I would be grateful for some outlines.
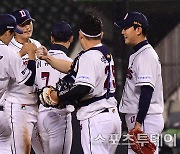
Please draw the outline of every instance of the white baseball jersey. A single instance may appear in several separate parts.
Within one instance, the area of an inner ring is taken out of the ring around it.
[[[86,100],[95,97],[99,97],[104,95],[107,91],[107,82],[108,78],[109,64],[108,62],[103,55],[99,50],[89,50],[82,54],[79,60],[78,66],[78,72],[75,81],[75,85],[85,85],[91,87],[91,90],[89,94],[85,96],[82,100]],[[92,103],[87,106],[81,107],[77,112],[77,116],[78,120],[83,120],[91,117],[98,114],[99,113],[106,108],[116,107],[117,103],[114,97],[110,97],[109,99],[105,99],[105,98],[98,101]],[[112,58],[111,57],[110,68],[110,93],[114,93],[115,91],[115,87],[114,66],[114,62]],[[96,47],[102,46],[102,44],[98,44]]]
[[[50,86],[56,87],[56,83],[66,75],[66,74],[60,72],[50,66],[46,61],[37,59],[37,62],[36,81],[35,81],[39,89],[41,89],[46,86]],[[50,55],[56,57],[56,58],[65,60],[73,62],[72,61],[72,59],[68,57],[67,56],[63,51],[59,50],[49,50],[48,53]],[[50,110],[52,108],[47,108],[42,106],[44,105],[40,105],[39,110],[39,112],[46,110]],[[59,112],[59,109],[55,109],[58,110]],[[64,108],[63,110],[65,110]],[[62,110],[61,112],[63,112]]]
[[[0,42],[0,71],[1,69],[0,78],[0,98],[1,98],[5,91],[9,82],[10,78],[11,78],[14,83],[15,81],[17,85],[20,84],[22,84],[26,82],[30,76],[31,75],[31,71],[24,65],[23,66],[23,62],[19,56],[6,45],[1,41]]]
[[[24,64],[23,66],[23,62],[16,52],[15,52],[12,50],[6,45],[1,41],[0,42],[0,86],[0,105],[2,105],[4,106],[5,101],[1,101],[3,100],[3,95],[6,90],[7,87],[10,80],[12,80],[18,84],[19,86],[27,81],[31,74],[31,72]],[[10,126],[8,122],[8,117],[4,111],[0,111],[0,153],[5,154],[10,154],[12,153],[10,145],[10,140],[11,130]]]
[[[20,104],[34,104],[36,103],[36,99],[34,93],[34,87],[32,86],[20,85],[22,86],[17,86],[17,83],[13,81],[12,80],[9,84],[8,88],[5,95],[6,99],[12,102]],[[18,53],[21,49],[23,45],[20,43],[19,43],[13,38],[9,44],[8,46],[13,50],[17,52]],[[22,59],[25,65],[26,63],[27,65],[28,59],[29,61],[28,56],[27,54],[23,56]],[[31,39],[29,40],[36,45],[38,47],[42,46],[41,45],[38,41]]]
[[[126,83],[125,84],[123,93],[119,108],[120,112],[125,113],[138,113],[139,100],[140,94],[140,87],[144,85],[148,85],[152,87],[154,90],[150,104],[149,111],[148,109],[148,114],[152,114],[161,113],[163,112],[164,105],[163,98],[163,89],[161,71],[161,66],[158,55],[157,54],[150,44],[147,44],[139,49],[138,51],[131,55],[129,59],[128,72],[126,79]]]
[[[49,107],[49,108],[44,107],[41,103],[39,109],[38,120],[37,124],[39,132],[41,144],[42,144],[44,154],[57,154],[62,153],[69,154],[70,152],[72,141],[72,131],[71,116],[70,112],[74,111],[74,107],[70,105],[63,109],[58,109]],[[65,75],[66,74],[60,72],[53,68],[46,62],[43,60],[38,60],[36,64],[37,64],[36,79],[36,83],[39,89],[49,85],[50,86],[56,87],[56,83],[58,82],[59,78],[62,79]],[[52,46],[52,50],[48,50],[48,54],[55,57],[59,59],[67,60],[73,62],[71,61],[73,60],[66,56],[66,51],[68,51],[65,47],[61,45],[53,44]],[[35,141],[36,139],[36,146],[33,142],[32,144],[33,150],[34,148],[35,153],[42,153],[40,148],[38,147],[37,143],[38,138],[34,138]],[[36,131],[35,129],[33,133],[37,132]],[[69,108],[73,109],[70,111]]]

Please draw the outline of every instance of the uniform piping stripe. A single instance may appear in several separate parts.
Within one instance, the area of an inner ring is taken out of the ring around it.
[[[19,84],[25,80],[26,80],[26,77],[27,79],[30,73],[30,70],[29,73],[28,72],[27,76],[21,81],[17,83]]]
[[[50,55],[53,56],[58,55],[62,55],[64,53],[53,53],[49,52]]]
[[[90,149],[90,153],[92,154],[92,150],[91,139],[90,126],[90,119],[88,117],[88,123],[89,135],[89,139]]]
[[[16,45],[11,41],[12,45],[16,46],[17,48],[22,49]]]
[[[12,119],[12,106],[13,104],[11,102],[11,121],[12,131],[13,141],[14,147],[14,151],[15,153],[14,154],[16,154],[16,150],[15,141],[14,129]],[[13,149],[12,145],[11,144],[11,150],[13,154]]]
[[[150,84],[154,89],[155,87],[152,83],[148,82],[138,82],[137,84],[136,82],[136,85],[139,84],[147,83]]]
[[[89,85],[94,88],[94,87],[96,87],[91,84],[86,82],[81,82],[83,81],[79,82],[76,82],[76,84],[79,83],[77,84],[81,83],[85,83]]]
[[[65,146],[66,140],[67,127],[67,115],[66,113],[65,120],[66,120],[66,124],[64,136],[64,140],[63,145],[62,154],[64,153]]]

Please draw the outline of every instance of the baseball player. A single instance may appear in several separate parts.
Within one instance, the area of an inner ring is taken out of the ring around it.
[[[72,87],[68,90],[63,91],[59,91],[51,90],[49,99],[59,101],[59,104],[64,105],[70,103],[76,106],[77,110],[77,119],[80,120],[81,130],[81,142],[83,150],[85,154],[98,154],[102,153],[107,154],[114,154],[116,150],[121,134],[121,121],[117,109],[117,102],[114,97],[115,88],[114,65],[113,59],[106,47],[102,45],[101,40],[103,35],[102,28],[102,23],[100,19],[92,14],[87,14],[82,20],[80,24],[79,39],[81,45],[84,50],[76,57],[71,68],[70,73],[72,72],[76,74],[75,77],[75,81]],[[116,141],[111,137],[116,133]],[[48,89],[44,89],[43,93],[44,92]],[[45,95],[39,95],[42,96],[47,96]]]
[[[22,154],[26,153],[29,154],[31,149],[31,140],[32,132],[33,128],[37,121],[38,106],[36,102],[37,102],[36,99],[33,86],[29,87],[25,85],[17,86],[17,82],[11,82],[9,83],[10,87],[7,90],[5,94],[5,101],[6,99],[5,108],[7,113],[9,114],[12,131],[11,140],[11,148],[13,152],[13,154]],[[36,47],[40,47],[42,45],[37,41],[36,40],[29,38],[32,36],[33,28],[33,23],[31,23],[35,20],[31,17],[29,12],[25,9],[21,9],[12,13],[13,15],[16,19],[17,23],[17,27],[23,31],[23,34],[21,34],[15,33],[14,37],[11,41],[8,46],[13,50],[19,53],[24,44],[28,43],[35,44]],[[29,58],[28,59],[27,53],[26,55],[22,55],[22,59],[24,63],[26,65]]]
[[[162,115],[164,106],[163,97],[163,89],[161,73],[161,66],[158,55],[151,45],[147,42],[147,35],[148,21],[146,17],[142,13],[136,12],[127,13],[124,19],[117,22],[116,21],[116,25],[122,29],[122,34],[125,40],[125,44],[133,46],[134,52],[129,58],[129,62],[127,75],[123,93],[119,108],[120,112],[125,113],[125,120],[129,131],[133,128],[142,130],[152,138],[153,135],[155,137],[162,132],[164,125],[163,117]],[[130,149],[128,149],[128,154],[135,153]],[[157,149],[155,153],[158,154],[158,147]],[[155,142],[157,146],[158,142]]]
[[[27,67],[23,64],[23,62],[16,52],[12,50],[7,46],[13,37],[14,36],[14,32],[22,34],[23,32],[19,29],[18,29],[16,24],[16,20],[12,15],[8,14],[1,14],[0,17],[0,69],[1,71],[0,76],[0,148],[0,153],[3,154],[12,154],[10,144],[10,140],[11,130],[10,126],[8,122],[8,118],[4,111],[5,100],[3,100],[3,95],[9,86],[8,84],[12,81],[17,83],[18,86],[24,84],[29,86],[34,84],[33,83],[35,78],[35,71],[33,70],[35,67],[35,55],[34,48],[29,50],[31,52],[28,52],[29,58],[29,63]],[[28,68],[30,67],[34,68],[32,70],[31,72]],[[26,50],[28,49],[26,46]]]
[[[72,133],[71,114],[69,109],[72,108],[71,112],[72,110],[73,112],[73,106],[62,109],[51,108],[47,108],[42,105],[41,104],[39,108],[38,121],[38,128],[41,139],[41,140],[43,147],[44,154],[59,154],[61,153],[66,154],[70,154],[71,147],[72,141]],[[73,41],[72,30],[69,24],[63,21],[58,21],[60,22],[55,23],[52,29],[51,36],[51,44],[52,42],[51,48],[48,53],[50,55],[59,59],[63,59],[72,62],[72,60],[66,55],[68,51],[68,49],[72,41]],[[55,87],[58,80],[63,78],[65,74],[61,73],[53,68],[46,62],[42,60],[38,60],[37,63],[37,73],[36,75],[38,88],[41,89],[46,86],[51,85]]]

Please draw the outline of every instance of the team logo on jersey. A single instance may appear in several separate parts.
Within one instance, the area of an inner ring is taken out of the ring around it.
[[[132,77],[133,72],[131,68],[132,67],[128,68],[126,77],[131,80],[133,76]]]
[[[106,59],[104,56],[102,56],[101,61],[104,63],[106,63],[107,60]]]
[[[0,61],[3,57],[4,56],[0,56]]]

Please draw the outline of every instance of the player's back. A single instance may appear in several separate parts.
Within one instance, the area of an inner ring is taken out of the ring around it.
[[[32,86],[26,86],[25,84],[21,85],[17,85],[17,83],[12,80],[11,80],[8,85],[7,90],[5,94],[5,98],[10,101],[14,103],[23,104],[35,104],[37,99],[35,93],[34,95],[35,88]],[[19,43],[13,38],[9,44],[8,46],[14,51],[18,53],[21,49],[23,45]],[[29,59],[27,54],[23,56],[22,59],[25,65],[26,63],[27,65],[28,59]],[[38,41],[31,39],[29,40],[36,45],[38,47],[42,46],[41,45]]]
[[[86,52],[80,57],[79,64],[78,72],[76,77],[75,84],[81,84],[89,86],[92,88],[90,93],[84,97],[81,101],[85,101],[89,99],[94,98],[100,97],[106,94],[107,93],[108,85],[108,81],[110,85],[109,89],[112,94],[115,92],[115,87],[114,66],[114,62],[112,58],[111,57],[110,66],[110,76],[108,74],[109,72],[109,64],[108,62],[102,53],[98,50],[91,50]],[[107,108],[115,107],[117,102],[114,97],[110,97],[109,99],[101,99],[90,104],[86,106],[81,107],[78,111],[77,114],[77,118],[80,120],[86,119],[99,113],[102,109]],[[108,79],[108,75],[110,78],[111,79]]]
[[[56,82],[57,84],[58,80],[63,78],[66,74],[60,72],[50,66],[46,61],[42,60],[37,60],[37,63],[36,80],[35,82],[39,89],[40,89],[46,86],[51,86],[56,87]],[[67,56],[63,51],[59,50],[50,50],[49,49],[48,54],[59,59],[67,60],[68,61],[72,61],[72,59]],[[40,112],[45,110],[49,110],[49,108],[46,108],[41,105],[40,104],[39,110]]]

